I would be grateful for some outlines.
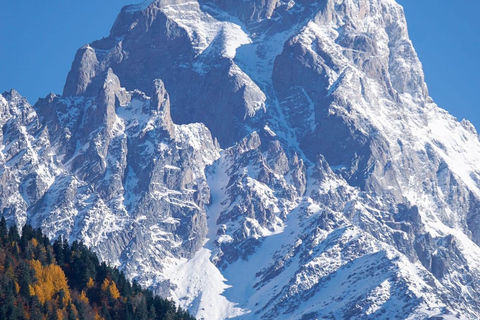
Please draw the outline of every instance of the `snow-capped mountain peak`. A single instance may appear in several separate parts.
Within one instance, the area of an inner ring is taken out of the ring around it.
[[[84,46],[78,50],[61,96],[49,95],[32,106],[15,91],[0,96],[0,164],[0,211],[12,221],[40,226],[52,237],[62,235],[71,240],[82,240],[107,261],[120,267],[130,278],[187,308],[200,319],[477,319],[480,276],[480,142],[475,128],[467,121],[459,122],[430,99],[420,62],[411,43],[402,7],[392,0],[244,1],[220,0],[158,0],[125,7],[119,15],[108,37]]]

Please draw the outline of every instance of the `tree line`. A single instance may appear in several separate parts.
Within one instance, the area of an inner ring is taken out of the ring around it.
[[[117,269],[109,266],[104,262],[100,262],[97,255],[80,242],[75,241],[71,245],[61,237],[51,243],[50,239],[44,235],[40,229],[25,225],[20,235],[16,226],[7,227],[6,219],[2,217],[0,221],[0,320],[123,320],[195,320],[188,312],[176,307],[173,302],[154,295],[149,291],[141,288],[136,282],[130,283],[124,274]]]

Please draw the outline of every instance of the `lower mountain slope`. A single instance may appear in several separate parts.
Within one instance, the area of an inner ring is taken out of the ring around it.
[[[38,229],[34,229],[28,225],[24,226],[20,237],[15,225],[7,229],[6,220],[2,217],[0,225],[0,319],[12,320],[25,319],[39,320],[44,319],[112,319],[125,319],[191,320],[195,319],[186,312],[176,307],[173,302],[153,296],[151,292],[143,289],[136,283],[131,284],[123,273],[100,262],[96,255],[80,242],[73,242],[71,246],[60,238],[51,244],[49,239]]]

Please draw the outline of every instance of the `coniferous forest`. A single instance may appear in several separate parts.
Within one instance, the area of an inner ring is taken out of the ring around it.
[[[16,226],[8,227],[3,216],[0,222],[0,319],[17,320],[23,319],[36,320],[101,320],[115,320],[119,319],[138,320],[154,319],[169,320],[195,320],[187,312],[177,308],[173,302],[154,296],[150,291],[142,289],[137,283],[131,284],[122,272],[99,261],[96,255],[80,242],[74,242],[70,245],[61,238],[52,243],[40,230],[27,225],[23,229],[20,236]]]

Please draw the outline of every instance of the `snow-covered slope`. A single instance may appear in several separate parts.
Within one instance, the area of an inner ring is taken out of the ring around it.
[[[409,39],[403,9],[394,0],[250,0],[161,0],[124,7],[108,36],[79,49],[61,96],[51,95],[31,106],[15,91],[0,96],[0,164],[0,211],[19,226],[27,221],[42,228],[52,237],[63,235],[72,241],[80,238],[97,251],[102,259],[119,266],[132,278],[162,295],[173,299],[201,319],[476,319],[480,318],[480,143],[475,127],[465,120],[460,122],[435,105],[429,96],[421,65]]]

